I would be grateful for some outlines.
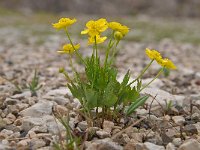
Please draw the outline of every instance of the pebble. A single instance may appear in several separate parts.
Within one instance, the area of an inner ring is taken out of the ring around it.
[[[68,115],[69,112],[67,108],[63,106],[59,105],[55,105],[53,109],[54,109],[55,113],[59,115],[60,116],[64,116]]]
[[[78,127],[83,131],[85,131],[88,127],[88,125],[86,121],[82,121],[78,123]]]
[[[174,138],[172,142],[176,147],[179,147],[182,143],[182,142],[181,138]]]
[[[193,139],[191,139],[189,140],[184,142],[178,149],[179,150],[200,150],[200,144],[197,140]]]
[[[184,132],[188,135],[198,134],[198,131],[195,125],[191,124],[190,125],[186,125],[183,130],[184,130]]]
[[[104,131],[110,134],[114,126],[114,123],[110,121],[105,120],[103,123],[103,131]]]
[[[183,125],[184,121],[185,123],[185,118],[181,116],[173,116],[172,119],[174,122],[175,123],[178,125]]]
[[[168,143],[166,147],[166,150],[176,150],[176,146],[175,148],[174,144],[170,143]]]
[[[100,131],[96,131],[97,136],[101,139],[103,139],[111,136],[110,133],[107,132],[102,130],[98,130]]]
[[[97,140],[93,142],[91,142],[87,144],[89,146],[85,149],[88,150],[123,150],[123,147],[114,142],[110,141],[108,140],[110,139],[105,139],[101,140]]]
[[[155,145],[155,144],[149,142],[145,142],[144,144],[147,150],[165,150],[164,146]]]
[[[36,117],[40,117],[46,115],[50,115],[52,112],[53,103],[49,101],[43,100],[40,101],[32,106],[26,109],[25,109],[19,113],[23,116],[27,116]]]

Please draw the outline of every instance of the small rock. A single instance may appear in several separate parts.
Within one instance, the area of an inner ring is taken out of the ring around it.
[[[59,105],[56,105],[54,108],[55,113],[61,116],[66,116],[69,112],[67,108],[63,106]]]
[[[103,130],[108,133],[111,133],[113,126],[114,128],[114,123],[110,121],[105,120],[103,123]]]
[[[25,91],[25,92],[11,96],[11,98],[16,99],[22,99],[26,97],[31,97],[31,92],[29,91]]]
[[[172,142],[176,147],[179,147],[182,143],[182,142],[181,138],[174,138]]]
[[[177,125],[183,125],[184,121],[185,123],[185,118],[181,116],[173,116],[172,119]]]
[[[62,96],[67,95],[72,96],[72,95],[69,89],[65,87],[62,88],[53,90],[51,90],[44,96]]]
[[[20,111],[24,110],[24,109],[28,108],[29,105],[25,103],[18,103],[17,105],[16,103],[16,108]]]
[[[16,118],[13,114],[9,113],[6,117],[12,124],[16,119]]]
[[[85,131],[88,127],[88,125],[86,121],[82,121],[78,123],[78,127],[83,131]]]
[[[160,89],[154,88],[145,88],[142,92],[141,90],[141,94],[149,94],[153,97],[149,97],[147,101],[146,102],[147,104],[152,106],[153,107],[160,105],[162,105],[163,109],[164,108],[168,107],[166,105],[166,101],[168,104],[171,100],[173,105],[174,103],[175,105],[176,101],[175,96],[174,96],[171,94],[167,92]],[[153,98],[154,100],[154,96],[156,100],[155,100],[153,101]],[[152,100],[153,102],[152,104]]]
[[[29,145],[30,139],[26,139],[19,141],[17,144],[17,148],[20,149],[28,149],[29,147]]]
[[[9,136],[13,134],[13,131],[4,129],[1,131],[1,133],[6,135]]]
[[[107,131],[99,130],[101,131],[96,131],[97,136],[102,139],[106,138],[111,136],[110,133],[106,132]]]
[[[198,134],[198,131],[195,125],[191,124],[190,125],[186,125],[183,130],[184,130],[184,132],[188,135]]]
[[[200,80],[200,72],[196,72],[198,73],[195,73],[195,79]]]
[[[94,143],[89,143],[87,148],[85,149],[88,150],[123,150],[122,146],[118,145],[117,143],[110,141],[107,139],[102,139],[104,140],[99,140],[92,142]]]
[[[43,126],[35,126],[29,131],[32,131],[36,133],[46,133],[47,131],[47,126],[45,125],[41,125]]]
[[[149,142],[145,142],[144,144],[147,150],[165,150],[164,146],[155,145],[155,144]]]
[[[200,114],[198,113],[193,113],[191,117],[192,120],[196,121],[200,121]]]
[[[3,105],[5,106],[10,105],[16,105],[16,104],[21,102],[17,99],[6,98],[6,100],[5,100]]]
[[[35,126],[42,126],[46,124],[45,120],[42,118],[37,118],[31,117],[27,116],[29,117],[23,117],[22,120],[22,125],[21,126],[22,130],[26,131],[27,132]]]
[[[200,144],[197,140],[193,139],[191,139],[187,141],[182,144],[178,149],[179,150],[200,150]]]
[[[42,147],[46,145],[45,141],[41,139],[33,138],[32,140],[31,138],[30,144],[32,148],[33,149],[37,149]]]
[[[174,144],[170,143],[168,143],[166,147],[166,150],[176,150],[176,146],[175,148]]]
[[[0,116],[0,131],[3,127],[4,129],[6,125],[6,120],[5,122]]]
[[[31,139],[36,137],[37,136],[35,132],[30,130],[27,134],[26,137],[32,138]]]
[[[136,114],[140,116],[144,116],[148,114],[148,111],[145,109],[137,109],[136,112]]]
[[[20,112],[21,115],[24,116],[39,117],[43,116],[44,115],[50,115],[52,112],[53,103],[49,101],[41,100],[43,101],[40,101],[32,106]]]

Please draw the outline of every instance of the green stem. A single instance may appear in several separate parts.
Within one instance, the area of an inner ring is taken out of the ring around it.
[[[144,74],[151,65],[153,63],[154,59],[152,59],[150,63],[144,68],[137,78],[127,85],[130,86],[132,84],[144,75]]]
[[[70,42],[70,43],[72,46],[74,50],[76,55],[78,56],[76,57],[80,57],[79,58],[83,63],[85,66],[86,64],[84,60],[79,53],[75,48],[73,43],[67,30],[66,28],[65,30],[66,34]]]
[[[157,74],[152,80],[139,90],[139,92],[140,92],[148,86],[155,80],[158,78],[163,71],[163,69],[160,69],[160,70]]]
[[[119,39],[115,44],[115,45],[112,55],[110,62],[111,65],[114,60],[114,56],[115,57],[117,51],[117,47],[119,43]]]
[[[97,41],[96,36],[94,37],[95,43],[94,48],[95,46],[95,52],[96,54],[95,53],[96,57],[96,63],[97,65],[98,57],[97,45]]]
[[[112,42],[113,37],[114,33],[114,30],[113,32],[110,39],[108,46],[106,50],[106,57],[104,63],[105,69],[106,67],[108,58],[110,51],[111,47],[112,49],[113,44],[111,44]]]

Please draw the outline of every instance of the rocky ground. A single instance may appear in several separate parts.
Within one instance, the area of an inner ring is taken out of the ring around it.
[[[108,149],[113,150],[177,150],[200,150],[200,65],[200,45],[190,42],[178,42],[168,38],[163,38],[158,41],[144,42],[136,42],[130,39],[121,43],[119,52],[116,59],[116,65],[119,70],[119,81],[129,68],[131,71],[133,79],[149,61],[144,52],[146,47],[158,49],[165,56],[171,58],[179,69],[171,72],[170,76],[166,77],[162,76],[158,79],[149,87],[143,91],[143,94],[150,94],[153,98],[149,98],[144,106],[137,110],[131,119],[130,124],[126,125],[126,119],[121,119],[121,125],[117,125],[110,121],[104,121],[102,129],[95,127],[91,129],[87,129],[87,123],[79,118],[76,114],[65,107],[71,106],[75,109],[80,107],[79,102],[73,98],[66,86],[66,82],[64,77],[58,73],[58,68],[65,67],[70,74],[71,70],[68,66],[67,56],[62,56],[56,53],[65,40],[64,35],[52,31],[51,26],[47,24],[23,24],[11,22],[8,26],[0,26],[0,127],[0,149],[4,150],[9,149],[51,150],[54,142],[59,139],[59,134],[64,132],[65,130],[61,123],[55,118],[54,114],[59,113],[63,115],[70,114],[70,125],[73,131],[77,131],[83,134],[87,131],[94,131],[93,136],[85,141],[85,149],[90,150],[104,150]],[[25,86],[31,82],[36,68],[39,76],[39,82],[42,88],[37,91],[37,96],[31,96],[31,92]],[[159,68],[158,64],[154,64],[144,78],[143,83],[146,83],[155,75]],[[80,51],[85,57],[91,53],[91,49],[85,48],[86,40],[75,37],[83,45]],[[79,71],[84,69],[80,63],[76,66]],[[22,90],[20,93],[13,84],[18,85]],[[132,30],[130,34],[135,34]]]

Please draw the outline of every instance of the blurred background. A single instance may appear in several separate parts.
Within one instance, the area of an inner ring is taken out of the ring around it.
[[[11,0],[1,0],[0,5],[5,8],[16,10],[26,13],[30,13],[39,11],[46,12],[51,12],[55,13],[68,12],[80,14],[93,14],[114,15],[129,15],[146,14],[154,16],[170,16],[193,17],[200,17],[200,0],[122,0],[66,0]]]
[[[63,56],[58,55],[55,51],[61,48],[62,44],[66,43],[66,38],[63,32],[58,32],[52,28],[52,23],[57,22],[60,17],[66,17],[77,18],[78,22],[70,28],[70,32],[76,42],[79,42],[84,50],[79,50],[86,56],[91,53],[87,46],[87,36],[80,35],[81,30],[83,30],[86,22],[91,19],[97,19],[101,17],[105,18],[109,21],[117,21],[130,27],[130,32],[120,44],[120,50],[117,57],[118,61],[117,67],[123,72],[130,68],[134,68],[134,72],[137,74],[145,64],[149,61],[146,57],[144,51],[146,47],[158,49],[166,57],[170,57],[181,70],[187,72],[200,71],[200,19],[200,0],[0,0],[0,64],[0,71],[6,73],[13,72],[11,77],[18,75],[12,70],[22,70],[19,68],[38,68],[47,71],[46,75],[51,74],[57,76],[57,68],[63,66],[66,62]]]

